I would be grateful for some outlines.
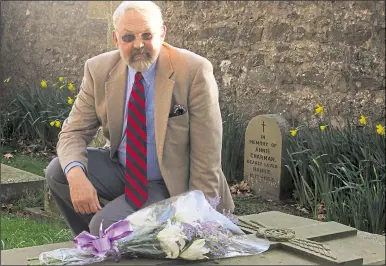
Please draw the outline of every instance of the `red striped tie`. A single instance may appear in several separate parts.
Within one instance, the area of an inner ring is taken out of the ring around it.
[[[125,197],[127,202],[134,210],[138,210],[148,199],[147,179],[147,143],[146,120],[145,95],[144,87],[141,81],[143,78],[142,73],[136,72],[135,79],[131,93],[130,99],[128,101],[128,108],[126,134],[126,176]]]

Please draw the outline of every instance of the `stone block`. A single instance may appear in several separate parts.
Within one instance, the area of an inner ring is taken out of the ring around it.
[[[282,23],[274,25],[273,25],[271,29],[270,28],[269,40],[278,41],[286,41],[292,30],[290,25],[286,23]]]
[[[45,179],[44,177],[33,174],[1,163],[1,191],[0,198],[1,202],[6,202],[10,200],[16,200],[20,198],[25,195],[35,195],[39,193],[42,193],[44,189]]]
[[[256,214],[238,217],[246,221],[254,221],[262,227],[267,228],[279,228],[292,229],[298,242],[294,241],[286,242],[279,242],[271,241],[271,245],[268,251],[255,256],[249,256],[203,261],[190,261],[159,259],[131,259],[122,257],[119,264],[124,265],[162,265],[166,264],[173,265],[188,265],[192,264],[197,265],[281,265],[320,265],[324,264],[333,265],[385,265],[385,248],[384,236],[376,235],[358,231],[354,228],[334,222],[321,222],[314,220],[274,211]],[[22,265],[27,263],[27,258],[37,257],[41,252],[54,250],[60,248],[64,248],[73,247],[71,242],[60,243],[33,247],[1,251],[1,263],[9,265]],[[242,227],[247,231],[249,231],[248,236],[251,240],[258,239],[253,230]],[[112,260],[95,264],[99,265],[112,265]],[[325,247],[332,256],[326,258],[326,254],[322,252]],[[307,245],[302,245],[302,241],[305,241]]]

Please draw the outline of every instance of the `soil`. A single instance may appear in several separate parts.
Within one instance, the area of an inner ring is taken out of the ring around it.
[[[274,201],[267,200],[260,197],[254,196],[233,196],[234,201],[235,205],[235,210],[234,214],[238,216],[244,215],[255,214],[263,212],[274,211],[278,211],[289,214],[299,216],[306,218],[314,219],[313,214],[306,209],[298,205],[294,200],[290,200],[278,202]]]

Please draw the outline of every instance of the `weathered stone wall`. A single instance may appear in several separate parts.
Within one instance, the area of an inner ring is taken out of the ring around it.
[[[164,11],[165,23],[168,27],[167,42],[173,45],[189,49],[207,58],[213,63],[215,75],[219,85],[221,102],[235,102],[248,116],[264,113],[280,113],[302,118],[311,115],[316,102],[328,107],[335,116],[342,117],[348,115],[355,116],[362,112],[376,120],[384,121],[385,101],[385,6],[384,1],[365,1],[361,2],[347,1],[273,1],[163,1],[158,3]],[[44,1],[40,2],[1,2],[3,36],[1,40],[1,79],[12,75],[14,86],[21,87],[44,78],[51,81],[62,75],[80,84],[84,61],[91,56],[112,49],[111,36],[111,14],[119,2],[69,1],[65,2]]]
[[[73,81],[80,84],[83,72],[83,65],[86,59],[113,48],[108,40],[111,39],[111,28],[106,18],[108,13],[112,14],[115,3],[107,1],[102,2],[74,1],[33,1],[29,2],[23,1],[3,2],[1,7],[3,35],[1,42],[1,79],[11,77],[11,82],[2,90],[5,94],[7,89],[19,89],[44,79],[52,83],[57,82],[58,76],[64,76],[68,82]]]

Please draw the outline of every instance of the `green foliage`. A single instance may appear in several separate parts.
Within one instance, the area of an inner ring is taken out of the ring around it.
[[[72,239],[72,232],[62,223],[49,221],[44,219],[37,221],[30,220],[24,217],[20,217],[15,215],[2,212],[1,215],[1,250],[16,248],[20,248],[45,244],[69,241]]]
[[[50,86],[35,85],[22,90],[16,90],[11,93],[13,101],[7,106],[8,113],[3,112],[2,117],[3,135],[8,138],[14,138],[37,139],[45,143],[55,141],[63,120],[67,117],[72,105],[68,103],[69,96],[73,99],[75,91],[68,89],[68,85],[63,82],[59,82]]]
[[[32,173],[40,176],[44,176],[44,170],[47,166],[49,162],[49,159],[45,157],[41,157],[16,153],[12,159],[7,159],[3,158],[1,162],[1,163]],[[0,149],[1,154],[5,153],[3,149]]]
[[[385,136],[377,134],[366,126],[354,127],[348,122],[345,128],[339,129],[328,127],[324,130],[303,125],[295,136],[288,136],[288,147],[289,161],[285,164],[293,178],[295,188],[294,195],[299,203],[310,208],[316,218],[318,203],[323,202],[325,207],[327,220],[333,220],[367,232],[380,233],[384,231],[386,218],[385,213]]]
[[[244,147],[244,136],[248,121],[238,109],[235,105],[225,105],[222,110],[223,130],[222,155],[222,167],[224,174],[229,182],[238,182],[243,180],[243,169]]]

